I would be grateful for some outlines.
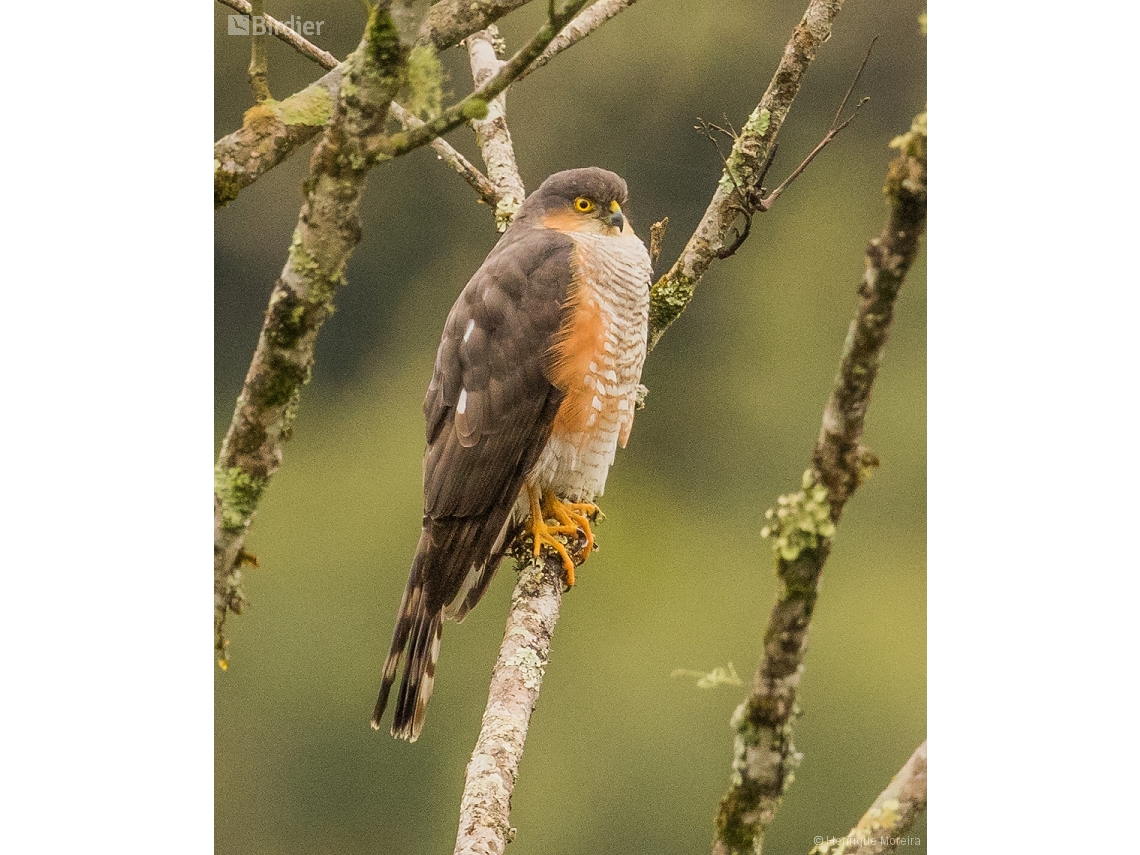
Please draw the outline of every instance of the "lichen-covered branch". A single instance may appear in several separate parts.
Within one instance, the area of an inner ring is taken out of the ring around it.
[[[701,278],[713,260],[734,243],[733,225],[742,216],[749,217],[758,210],[762,195],[760,186],[779,131],[809,67],[819,48],[830,36],[833,22],[843,5],[842,0],[812,0],[786,46],[777,70],[765,93],[736,138],[721,178],[703,217],[673,267],[651,287],[649,348],[653,348],[664,332],[688,305]]]
[[[763,658],[755,674],[751,693],[734,712],[731,724],[735,732],[732,782],[718,809],[713,854],[759,853],[764,831],[774,817],[801,757],[793,745],[794,724],[799,712],[796,701],[821,574],[844,504],[878,460],[859,444],[870,393],[881,359],[899,288],[916,255],[917,242],[925,226],[926,192],[926,136],[924,115],[915,120],[911,132],[891,143],[903,151],[889,166],[886,190],[891,211],[882,234],[867,249],[867,268],[860,290],[861,301],[846,340],[838,375],[824,413],[821,434],[799,491],[780,497],[762,534],[772,540],[779,586],[765,634]]]
[[[437,138],[430,144],[444,162],[460,175],[479,194],[482,201],[494,208],[500,198],[491,182],[461,154],[443,139]],[[340,63],[334,55],[312,44],[283,23],[266,14],[266,24],[277,37],[303,55],[329,70],[336,69]],[[418,127],[424,123],[413,113],[393,100],[390,109],[391,115],[406,128]],[[291,98],[281,104],[282,110],[270,114],[286,128],[291,125],[284,117],[293,115],[289,112]],[[222,4],[241,12],[250,13],[251,7],[247,0],[219,0]],[[228,141],[233,143],[238,154],[246,152],[246,147],[242,142],[248,142],[251,135],[246,134],[244,140],[231,135],[218,143]],[[317,113],[314,117],[323,125],[331,113],[332,97],[327,102],[329,109]],[[228,202],[231,198],[219,198],[217,182],[215,204],[219,206]],[[323,97],[325,87],[319,80],[315,85]],[[270,135],[276,129],[281,127],[270,125]],[[271,145],[269,153],[273,153],[275,147]],[[265,153],[258,151],[259,158]],[[339,76],[336,85],[339,90]],[[267,161],[258,164],[263,167]]]
[[[812,848],[809,855],[879,855],[896,850],[899,846],[918,843],[907,839],[906,834],[927,805],[927,742],[923,741],[851,831],[843,838],[833,838]]]
[[[337,97],[341,79],[341,68],[334,69],[302,91],[279,102],[269,101],[246,113],[242,128],[215,142],[215,207],[221,207],[236,198],[240,191],[287,158],[300,146],[315,136],[327,120]],[[489,25],[530,0],[483,0],[473,3],[442,0],[430,8],[420,29],[417,45],[430,45],[441,51]],[[599,0],[564,26],[530,64],[513,78],[517,81],[548,62],[553,56],[571,46],[636,0]],[[460,173],[488,204],[495,205],[499,198],[490,201],[469,163],[464,168],[456,158],[463,158],[451,146],[441,140],[432,143],[445,161]],[[288,44],[328,68],[332,55],[310,45],[311,51],[294,42],[307,42],[299,36],[288,38],[288,28],[266,16]],[[247,0],[221,0],[235,10],[248,8]],[[419,127],[399,119],[406,126]]]
[[[223,206],[237,197],[240,191],[289,157],[292,153],[319,133],[332,114],[343,76],[343,66],[338,66],[303,90],[280,101],[268,100],[246,112],[242,127],[216,141],[214,151],[215,208]],[[416,44],[433,46],[438,52],[453,46],[470,34],[484,28],[530,0],[479,0],[473,3],[442,0],[428,9]],[[248,14],[249,4],[243,0],[234,0],[225,4]],[[322,56],[300,51],[325,66],[331,55]],[[278,21],[272,20],[275,30],[284,26]]]
[[[440,0],[429,9],[420,28],[418,43],[435,45],[439,50],[457,44],[474,32],[484,29],[510,12],[527,4],[531,0]]]
[[[540,565],[530,561],[521,565],[501,648],[492,676],[488,700],[478,740],[466,772],[455,855],[500,855],[515,836],[510,824],[510,801],[523,751],[531,714],[535,708],[549,654],[552,635],[559,615],[563,583],[563,568],[557,556],[549,555]]]
[[[500,232],[505,231],[525,196],[525,188],[519,173],[510,132],[506,120],[506,90],[489,102],[486,116],[481,119],[473,119],[472,123],[490,181],[494,184],[499,197],[495,210],[496,229]],[[492,25],[466,39],[474,84],[480,88],[498,72],[504,64],[498,57],[497,48],[501,43],[497,27]]]
[[[469,120],[484,118],[487,114],[489,102],[502,92],[543,52],[553,39],[577,14],[589,0],[570,0],[561,12],[551,0],[548,21],[528,43],[500,67],[492,77],[470,94],[445,110],[422,126],[382,141],[383,147],[376,153],[385,157],[396,157],[411,151],[450,131]]]
[[[245,603],[240,584],[246,533],[264,490],[281,463],[284,442],[288,439],[303,385],[308,381],[317,333],[332,310],[335,293],[344,280],[345,265],[361,234],[357,209],[366,174],[375,161],[369,157],[370,141],[382,134],[391,100],[405,83],[409,45],[402,40],[385,2],[374,6],[360,45],[343,65],[344,77],[335,114],[312,157],[311,174],[304,187],[305,199],[281,277],[274,286],[258,344],[215,468],[215,634],[219,662],[227,662],[223,625],[228,612],[240,613]]]
[[[812,462],[837,514],[875,460],[860,444],[864,419],[893,316],[893,307],[900,287],[917,254],[918,242],[925,229],[927,193],[926,151],[927,139],[925,112],[916,117],[910,130],[890,143],[901,152],[889,166],[884,192],[889,206],[889,218],[880,236],[871,242],[866,253],[866,269],[859,292],[861,301],[845,342],[840,371],[824,413],[821,430]]]

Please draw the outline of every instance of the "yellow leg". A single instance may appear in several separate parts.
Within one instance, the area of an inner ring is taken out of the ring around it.
[[[561,558],[566,575],[567,585],[574,586],[574,563],[562,542],[556,539],[554,535],[572,533],[563,526],[548,526],[540,502],[539,491],[528,484],[527,490],[531,508],[531,527],[533,535],[533,556],[538,559],[543,545],[550,545]]]
[[[540,495],[538,490],[527,484],[528,496],[531,508],[531,525],[534,543],[534,555],[537,560],[544,544],[552,547],[562,560],[567,584],[573,587],[575,562],[564,544],[554,535],[575,536],[582,530],[586,538],[586,544],[577,562],[582,563],[593,551],[595,544],[590,521],[598,515],[598,508],[591,503],[579,502],[564,502],[548,489]],[[547,519],[557,521],[557,525],[548,525]]]

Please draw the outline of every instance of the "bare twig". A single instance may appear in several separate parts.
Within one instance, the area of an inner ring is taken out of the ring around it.
[[[878,461],[861,443],[864,419],[888,334],[898,291],[917,253],[917,244],[926,224],[926,142],[925,115],[917,117],[910,132],[891,143],[902,152],[888,167],[887,194],[891,212],[881,235],[868,246],[859,305],[845,343],[839,371],[823,415],[821,432],[800,491],[779,498],[777,509],[768,512],[770,523],[761,534],[772,538],[780,584],[764,637],[764,654],[753,680],[752,691],[732,715],[735,738],[732,783],[717,812],[714,855],[758,852],[764,832],[777,811],[800,758],[793,744],[794,724],[799,712],[796,701],[821,574],[845,503]]]
[[[253,31],[251,26],[251,58],[249,68],[249,78],[253,91],[255,101],[260,102],[272,99],[268,84],[268,58],[266,50],[266,37],[264,31],[259,34]],[[250,13],[252,18],[264,18],[264,0],[253,0]]]
[[[899,846],[918,842],[909,840],[904,836],[927,806],[927,742],[923,741],[855,826],[844,838],[831,839],[814,847],[808,855],[879,855],[896,850]]]
[[[857,104],[853,113],[841,122],[840,117],[865,69],[878,37],[876,36],[872,41],[857,72],[839,105],[825,136],[813,150],[786,179],[760,202],[760,211],[767,211],[778,198],[830,142],[855,119],[860,108],[869,101],[869,97],[865,97]]]
[[[217,0],[222,4],[241,13],[249,15],[259,14],[263,15],[267,28],[273,35],[303,56],[316,62],[326,69],[333,69],[339,64],[338,60],[330,53],[314,45],[298,33],[280,21],[262,12],[254,12],[251,3],[246,0]]]
[[[596,0],[561,31],[550,44],[518,78],[520,80],[547,64],[554,56],[579,42],[604,23],[634,4],[638,0]]]
[[[735,140],[724,171],[703,217],[673,267],[652,286],[651,297],[649,347],[654,347],[664,332],[680,315],[691,300],[696,287],[707,267],[740,236],[731,229],[742,208],[754,207],[760,199],[761,182],[778,133],[807,71],[819,48],[830,36],[832,24],[842,7],[842,0],[811,0],[804,16],[793,32],[771,83]]]
[[[303,385],[308,381],[317,334],[330,312],[349,257],[361,235],[357,211],[364,180],[371,163],[366,154],[370,140],[382,134],[390,101],[405,83],[408,45],[401,39],[385,2],[373,8],[360,45],[342,66],[355,96],[340,99],[329,127],[313,154],[304,202],[282,274],[274,287],[258,344],[215,468],[215,639],[219,662],[226,662],[224,623],[228,612],[240,613],[245,602],[241,586],[241,566],[246,534],[264,490],[281,463],[284,443],[289,436]]]
[[[442,161],[456,172],[479,194],[480,200],[495,210],[500,200],[499,191],[484,174],[451,145],[440,137],[429,143]],[[414,128],[422,125],[423,121],[393,100],[389,112],[406,128]]]
[[[563,582],[561,560],[549,554],[541,565],[529,562],[521,565],[501,648],[492,676],[488,700],[478,740],[466,772],[455,855],[500,855],[515,835],[510,823],[510,801],[525,743],[530,717],[536,705],[545,668],[549,660],[550,643],[560,610]]]
[[[472,123],[490,181],[494,184],[499,196],[495,211],[496,228],[500,232],[504,232],[525,196],[525,188],[519,173],[510,132],[506,120],[506,90],[488,104],[487,115],[482,119],[473,119]],[[497,47],[501,42],[497,27],[492,25],[466,39],[474,84],[479,87],[487,83],[505,64],[497,57]]]

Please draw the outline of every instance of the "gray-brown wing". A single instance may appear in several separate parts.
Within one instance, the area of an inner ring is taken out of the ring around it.
[[[442,607],[456,597],[471,567],[485,563],[530,470],[534,466],[548,439],[562,395],[548,380],[544,370],[549,349],[562,321],[562,307],[571,282],[571,241],[555,231],[531,229],[506,235],[472,278],[453,307],[445,327],[425,403],[427,450],[424,462],[424,510],[431,532],[432,552],[423,569],[430,605]]]

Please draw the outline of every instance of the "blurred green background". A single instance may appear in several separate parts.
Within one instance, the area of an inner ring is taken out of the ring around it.
[[[755,227],[739,254],[710,268],[691,306],[646,362],[648,401],[612,471],[598,535],[603,548],[578,573],[578,586],[566,597],[514,797],[512,853],[708,852],[715,806],[727,786],[732,749],[728,719],[744,688],[697,689],[694,679],[669,677],[677,667],[705,671],[731,661],[746,682],[755,667],[775,586],[770,549],[758,536],[764,509],[797,485],[810,455],[856,298],[866,242],[882,228],[887,143],[925,107],[925,43],[917,22],[923,2],[849,3],[809,74],[784,128],[770,186],[787,174],[822,136],[872,37],[880,38],[857,94],[873,97],[857,120]],[[419,526],[422,402],[442,324],[452,301],[496,239],[489,212],[462,181],[425,150],[372,171],[362,209],[364,235],[321,341],[292,440],[247,542],[262,564],[247,575],[253,610],[229,620],[232,666],[216,678],[216,850],[220,853],[444,853],[453,846],[465,765],[474,744],[514,579],[509,563],[464,625],[448,624],[424,736],[412,746],[371,731],[367,723]],[[925,735],[925,256],[907,280],[867,422],[866,441],[884,465],[846,507],[812,628],[796,741],[805,758],[765,846],[768,852],[806,853],[815,837],[845,834]],[[507,112],[527,189],[558,169],[594,164],[618,171],[630,184],[629,214],[643,238],[653,220],[671,218],[659,266],[671,264],[699,219],[723,166],[708,140],[693,130],[697,117],[739,126],[756,104],[804,7],[802,2],[675,2],[643,0],[511,91]],[[224,433],[296,220],[311,144],[216,215],[216,439]],[[226,8],[216,7],[216,138],[238,127],[249,101],[247,39],[226,36]],[[343,59],[360,38],[363,4],[270,1],[270,15],[325,21],[321,45]],[[282,45],[270,43],[270,85],[280,99],[322,73]],[[531,4],[499,24],[512,51],[540,25],[543,4]],[[464,50],[443,55],[456,96],[471,85]],[[469,129],[448,138],[480,165]],[[913,832],[923,843],[903,851],[926,851],[925,819]]]

